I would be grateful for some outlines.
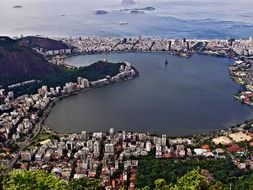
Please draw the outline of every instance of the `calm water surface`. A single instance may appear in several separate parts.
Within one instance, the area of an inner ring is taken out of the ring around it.
[[[195,38],[206,39],[221,38],[225,39],[229,37],[242,38],[247,38],[253,34],[253,0],[154,0],[136,0],[137,4],[127,6],[121,4],[121,0],[26,0],[0,0],[0,35],[5,35],[18,36],[22,34],[28,35],[65,36],[118,36],[120,37],[141,35],[148,36],[178,38]],[[148,6],[156,7],[154,11],[148,11],[144,14],[131,15],[129,12],[119,11],[125,8],[142,8]],[[110,12],[106,15],[95,15],[93,11],[100,9]],[[119,25],[120,21],[128,22],[128,25]],[[16,5],[22,5],[24,8],[12,8]]]
[[[169,55],[165,53],[115,53],[113,54],[105,54],[73,57],[67,60],[68,63],[78,66],[87,65],[97,60],[106,59],[110,61],[129,61],[137,68],[140,73],[140,77],[133,80],[112,85],[97,89],[68,98],[56,104],[46,122],[48,126],[59,132],[79,132],[83,130],[92,131],[104,131],[112,127],[119,130],[147,131],[159,133],[165,133],[169,135],[183,135],[204,132],[221,129],[253,117],[253,112],[251,107],[242,104],[234,99],[233,95],[239,88],[230,78],[228,72],[228,64],[234,62],[230,59],[196,55],[189,59]],[[169,63],[166,68],[164,64],[166,57]]]

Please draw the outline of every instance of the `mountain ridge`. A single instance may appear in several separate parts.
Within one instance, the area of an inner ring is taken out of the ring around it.
[[[16,77],[25,78],[29,79],[29,78],[41,76],[45,76],[53,74],[57,71],[57,68],[52,64],[48,63],[48,61],[41,55],[35,51],[30,48],[29,47],[20,45],[19,41],[17,40],[12,39],[8,37],[4,36],[0,37],[0,77],[11,77],[9,78]]]

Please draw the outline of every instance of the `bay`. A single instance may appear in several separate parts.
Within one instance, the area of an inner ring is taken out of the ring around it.
[[[145,36],[157,37],[203,39],[226,39],[231,37],[236,38],[248,38],[253,35],[253,12],[252,10],[253,4],[252,0],[177,0],[136,0],[137,3],[132,5],[122,5],[120,0],[95,0],[91,1],[87,0],[0,0],[0,35],[15,36],[26,35],[61,36],[102,36],[106,37],[110,36],[117,37],[135,36],[136,37],[140,35]],[[145,11],[145,14],[132,14],[127,11],[120,11],[124,9],[144,8],[149,6],[154,7],[154,11]],[[106,10],[110,14],[102,15],[95,15],[94,10]],[[121,21],[129,23],[126,25],[120,25]],[[22,6],[22,8],[12,8],[18,5]]]

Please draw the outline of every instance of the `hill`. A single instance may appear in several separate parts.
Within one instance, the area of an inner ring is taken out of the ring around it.
[[[78,76],[86,78],[91,81],[93,81],[104,78],[108,75],[113,76],[118,74],[121,63],[111,63],[100,61],[85,67],[76,68],[72,69],[67,69],[60,66],[49,63],[47,61],[44,57],[32,49],[36,47],[49,50],[66,48],[67,46],[57,41],[45,38],[30,37],[26,37],[18,40],[14,40],[8,37],[0,37],[0,84],[1,88],[7,89],[9,84],[10,85],[28,80],[35,79],[39,81],[31,84],[26,85],[18,86],[12,89],[17,96],[29,93],[29,94],[37,92],[37,89],[43,85],[47,85],[51,87],[64,86],[68,82],[75,82]]]
[[[55,50],[64,49],[68,49],[68,46],[62,42],[60,41],[55,40],[47,38],[31,36],[27,36],[27,37],[22,38],[18,40],[18,44],[25,47],[32,48],[41,48],[45,50]]]
[[[0,75],[1,83],[6,82],[8,82],[7,81],[3,79],[8,79],[8,80],[11,84],[12,78],[14,82],[17,78],[22,79],[30,79],[34,77],[39,77],[47,76],[53,74],[58,70],[54,65],[50,64],[45,60],[43,56],[37,53],[31,49],[27,47],[20,45],[19,42],[8,37],[0,37]]]

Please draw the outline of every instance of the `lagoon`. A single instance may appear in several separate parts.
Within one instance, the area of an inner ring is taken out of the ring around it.
[[[94,89],[84,93],[64,99],[56,104],[46,121],[47,126],[58,132],[78,132],[85,130],[90,132],[95,131],[105,131],[112,127],[118,130],[148,131],[160,134],[165,133],[170,136],[179,135],[186,135],[212,131],[226,128],[252,118],[253,116],[253,111],[251,107],[242,104],[233,98],[233,94],[238,91],[241,87],[235,84],[229,76],[228,65],[234,62],[232,59],[199,55],[195,55],[189,59],[170,55],[166,53],[112,53],[110,54],[102,54],[72,57],[66,60],[67,63],[77,66],[82,66],[90,64],[98,60],[106,59],[113,62],[122,61],[129,61],[140,73],[140,77],[132,80]],[[169,61],[167,67],[164,63],[166,59]]]

